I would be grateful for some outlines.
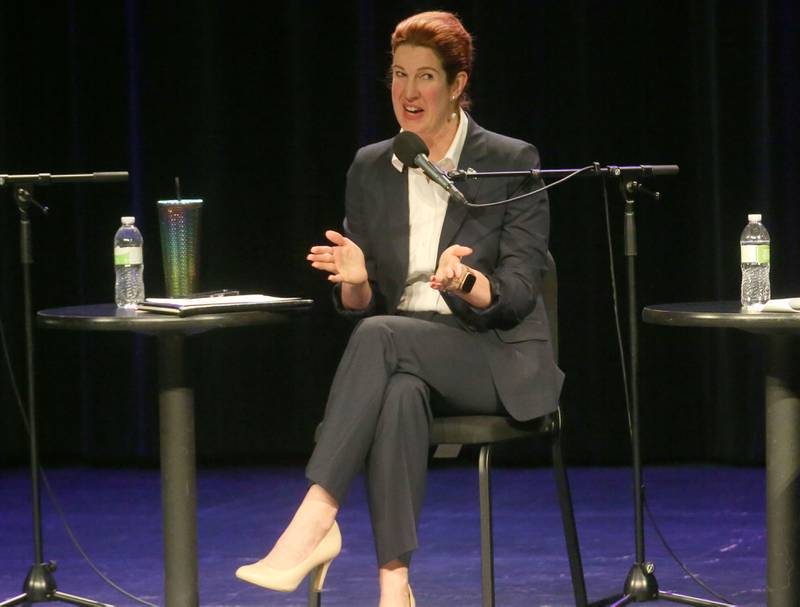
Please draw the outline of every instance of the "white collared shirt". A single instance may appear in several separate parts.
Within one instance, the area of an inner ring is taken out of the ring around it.
[[[434,182],[429,180],[420,169],[408,169],[409,235],[409,249],[408,274],[398,309],[406,311],[435,311],[442,314],[452,313],[440,293],[429,286],[430,277],[436,270],[438,263],[438,247],[449,198],[447,192]],[[468,119],[466,114],[461,108],[459,125],[453,140],[444,157],[435,163],[443,172],[457,169],[467,133]],[[391,161],[394,167],[399,171],[403,171],[403,164],[394,154]]]

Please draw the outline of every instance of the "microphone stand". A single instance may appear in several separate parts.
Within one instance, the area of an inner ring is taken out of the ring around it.
[[[642,193],[658,200],[661,194],[646,189],[638,182],[631,179],[621,178],[619,182],[619,190],[625,202],[624,221],[624,254],[627,260],[627,281],[629,324],[629,357],[632,428],[633,475],[634,489],[636,562],[632,566],[625,581],[623,595],[609,607],[620,607],[631,602],[640,602],[662,599],[684,604],[705,607],[735,607],[727,603],[714,601],[660,590],[655,575],[655,565],[645,558],[643,506],[644,502],[644,488],[640,449],[640,426],[638,377],[639,369],[639,341],[638,334],[639,314],[637,304],[635,277],[636,273],[637,241],[634,206],[636,195]],[[611,173],[618,179],[622,175]]]
[[[35,396],[34,345],[31,267],[33,263],[31,225],[28,213],[31,205],[46,215],[49,209],[41,204],[33,197],[33,184],[40,184],[112,181],[126,180],[129,175],[125,172],[72,175],[52,175],[45,173],[33,175],[0,175],[0,187],[10,184],[13,188],[13,197],[20,213],[20,250],[23,281],[23,296],[27,377],[29,446],[34,549],[34,563],[29,570],[23,585],[23,593],[0,603],[0,607],[11,607],[15,605],[57,600],[86,607],[113,607],[107,604],[59,591],[53,573],[57,569],[54,561],[44,561],[42,535],[39,457],[38,453]]]
[[[631,602],[641,602],[661,599],[684,604],[702,607],[736,607],[730,604],[660,590],[655,575],[655,564],[646,560],[645,553],[643,506],[644,498],[640,444],[639,389],[638,383],[639,363],[638,313],[636,287],[636,268],[637,244],[634,206],[636,195],[641,193],[660,200],[660,193],[647,190],[635,177],[645,177],[675,175],[680,170],[677,165],[600,166],[596,161],[592,166],[581,169],[561,169],[516,171],[476,172],[470,169],[447,172],[452,180],[464,179],[531,176],[566,177],[570,175],[619,179],[619,190],[625,202],[624,221],[624,254],[627,260],[627,284],[629,332],[629,358],[631,410],[631,434],[632,446],[636,559],[626,578],[622,595],[611,599],[611,604],[607,599],[591,604],[596,606],[621,607]]]

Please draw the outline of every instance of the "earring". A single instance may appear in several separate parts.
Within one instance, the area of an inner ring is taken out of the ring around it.
[[[459,117],[457,103],[456,105],[453,109],[453,112],[449,115],[448,120],[449,121],[457,121]],[[452,94],[450,99],[452,103],[456,103],[457,96]]]

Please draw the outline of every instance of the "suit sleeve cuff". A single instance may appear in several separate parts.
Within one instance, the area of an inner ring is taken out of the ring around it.
[[[374,314],[376,309],[375,290],[375,285],[372,285],[372,297],[367,307],[360,310],[354,310],[346,308],[342,303],[341,294],[341,284],[335,284],[332,290],[332,298],[335,311],[342,316],[348,318],[355,320]]]

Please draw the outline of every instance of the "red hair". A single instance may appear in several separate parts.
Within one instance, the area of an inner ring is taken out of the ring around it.
[[[469,77],[472,71],[474,51],[472,37],[455,14],[441,11],[429,11],[413,15],[400,22],[391,36],[391,47],[393,54],[399,45],[405,44],[428,47],[436,53],[442,63],[449,85],[453,82],[457,74],[463,71]],[[459,101],[460,106],[468,110],[471,103],[466,91],[462,91]]]

